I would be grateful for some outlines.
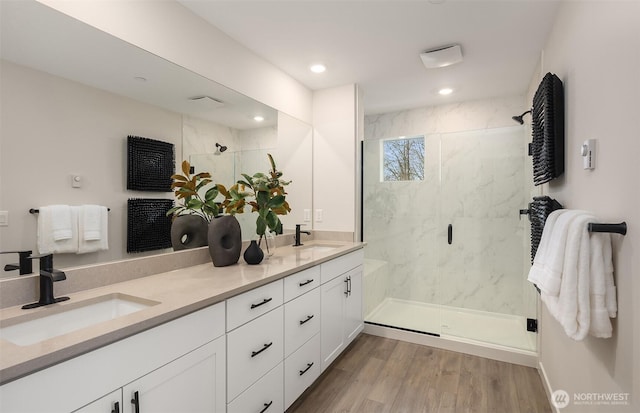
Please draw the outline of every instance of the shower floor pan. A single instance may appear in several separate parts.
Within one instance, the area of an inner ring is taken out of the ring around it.
[[[536,351],[536,334],[526,330],[526,317],[431,304],[391,298],[387,298],[364,318],[369,323],[412,331],[438,335],[442,337],[454,337],[529,351]]]

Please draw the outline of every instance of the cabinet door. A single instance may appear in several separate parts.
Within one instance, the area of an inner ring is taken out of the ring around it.
[[[226,391],[225,370],[226,372],[225,337],[223,336],[136,380],[123,388],[123,413],[165,413],[186,412],[194,413],[217,412],[225,412],[226,406],[225,395]]]
[[[345,299],[345,312],[344,323],[345,345],[348,345],[363,329],[363,318],[362,301],[363,293],[362,289],[363,267],[361,266],[352,270],[346,275],[348,292]]]
[[[347,289],[346,277],[340,276],[326,283],[321,286],[321,368],[323,372],[340,353],[341,353],[345,346],[343,323],[345,300]]]
[[[122,413],[122,388],[115,391],[73,412],[74,413]]]

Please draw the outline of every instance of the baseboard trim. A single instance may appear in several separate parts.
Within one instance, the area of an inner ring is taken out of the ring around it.
[[[538,363],[537,369],[541,378],[542,383],[550,405],[554,413],[560,413],[559,409],[552,404],[552,397],[551,399],[552,392],[552,388],[545,370],[542,362],[540,360]]]

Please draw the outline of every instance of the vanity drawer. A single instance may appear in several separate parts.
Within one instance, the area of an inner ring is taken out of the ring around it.
[[[228,332],[257,317],[279,306],[283,303],[283,288],[282,279],[252,290],[231,298],[226,301],[227,331]]]
[[[283,391],[283,363],[280,363],[273,369],[230,403],[227,405],[227,413],[257,413],[261,412],[268,413],[279,413],[284,412]]]
[[[287,302],[307,292],[320,285],[320,266],[316,266],[286,277],[284,280],[284,301]]]
[[[364,258],[364,252],[362,248],[358,250],[331,260],[321,264],[321,283],[323,284],[356,267],[363,264]]]
[[[285,405],[285,409],[289,407],[319,376],[320,372],[320,334],[317,334],[299,349],[285,360],[284,365],[284,381],[285,385],[284,389]]]
[[[320,289],[317,288],[285,304],[284,309],[284,326],[285,348],[285,357],[296,351],[299,347],[320,331]]]
[[[248,387],[283,360],[284,356],[283,335],[283,309],[282,306],[246,324],[227,334],[227,401],[233,400]]]

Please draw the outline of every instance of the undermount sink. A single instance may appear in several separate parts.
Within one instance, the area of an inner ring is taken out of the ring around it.
[[[341,247],[341,245],[323,244],[315,244],[311,245],[304,245],[298,248],[303,251],[322,252],[329,252],[337,248]]]
[[[38,312],[23,315],[2,321],[0,328],[0,338],[21,346],[29,345],[91,326],[137,312],[146,308],[159,304],[159,302],[119,293],[115,293],[64,305],[45,307]]]

